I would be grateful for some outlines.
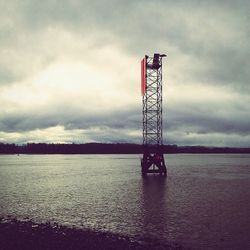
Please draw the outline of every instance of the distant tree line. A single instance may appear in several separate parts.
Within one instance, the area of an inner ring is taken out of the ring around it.
[[[8,144],[0,143],[0,154],[139,154],[143,152],[143,148],[142,145],[136,144],[125,144],[127,143],[119,144],[90,143],[82,144],[58,144],[50,143],[52,144],[42,143],[30,143],[22,145],[12,144]],[[163,153],[250,153],[250,148],[217,147],[191,146],[163,145]]]

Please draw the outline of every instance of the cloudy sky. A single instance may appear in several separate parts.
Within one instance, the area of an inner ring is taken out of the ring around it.
[[[220,146],[250,146],[250,17],[250,2],[246,0],[175,1],[165,0],[160,1],[100,0],[0,0],[0,142],[22,143],[31,142],[74,142],[78,143],[93,142],[123,142],[142,143],[141,128],[140,61],[145,54],[151,55],[155,52],[165,53],[169,56],[164,61],[163,79],[164,103],[164,142],[168,144]]]

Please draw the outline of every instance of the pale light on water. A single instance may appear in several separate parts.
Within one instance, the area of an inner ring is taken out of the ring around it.
[[[137,239],[142,238],[155,238],[163,242],[167,241],[176,242],[182,245],[196,249],[246,249],[250,247],[250,155],[206,155],[176,154],[178,155],[166,155],[169,175],[167,179],[153,176],[143,179],[140,174],[139,155],[17,155],[0,155],[0,215],[4,216],[9,215],[19,218],[27,217],[39,222],[50,221],[98,230],[104,230],[131,236]]]

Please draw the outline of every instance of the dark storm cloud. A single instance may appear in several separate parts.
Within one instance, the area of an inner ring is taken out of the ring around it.
[[[14,113],[10,115],[2,116],[0,120],[0,131],[9,132],[20,132],[29,131],[37,129],[44,129],[55,126],[60,125],[64,126],[66,130],[79,129],[88,129],[92,127],[103,127],[113,129],[140,129],[141,111],[135,108],[123,111],[115,112],[92,113],[84,113],[77,110],[71,110],[67,112],[63,111],[57,111],[53,112],[47,111],[46,114],[43,110],[36,113]]]
[[[63,126],[66,134],[68,133],[72,133],[71,138],[62,140],[65,142],[84,142],[92,141],[108,143],[125,143],[129,142],[140,143],[141,138],[141,134],[137,135],[129,135],[131,130],[140,130],[141,121],[140,110],[131,109],[118,112],[109,112],[100,114],[92,113],[83,113],[76,110],[71,110],[68,112],[48,112],[44,113],[43,111],[35,113],[18,114],[6,115],[5,117],[1,117],[0,122],[0,131],[10,133],[12,132],[24,134],[38,129],[42,130],[58,126]],[[15,143],[24,143],[27,137],[29,141],[36,141],[36,138],[27,136],[25,140],[23,137],[15,139]],[[46,142],[50,142],[50,138],[40,138],[39,141],[43,140]],[[85,141],[87,137],[87,141]]]
[[[250,133],[250,116],[249,112],[243,110],[241,111],[235,110],[231,106],[226,109],[221,106],[216,105],[212,105],[205,107],[198,107],[194,105],[187,105],[184,107],[177,107],[173,110],[167,109],[167,114],[164,121],[166,130],[171,131],[182,131],[186,133],[206,134],[213,133],[222,133],[226,135],[228,134],[249,135]]]
[[[17,132],[29,131],[37,129],[43,129],[60,125],[64,126],[66,130],[79,129],[89,129],[93,127],[101,127],[106,129],[130,129],[141,130],[141,113],[138,106],[130,109],[113,112],[93,113],[79,112],[79,110],[73,110],[73,109],[65,111],[67,108],[63,111],[48,111],[46,112],[42,111],[35,113],[17,114],[7,115],[0,120],[0,130],[6,132]],[[231,107],[226,110],[224,109],[219,112],[220,106],[197,107],[196,105],[186,105],[185,107],[181,106],[167,107],[164,113],[164,126],[167,131],[182,131],[186,133],[192,132],[198,134],[218,133],[246,135],[250,133],[250,116],[248,112],[243,110],[241,113],[237,112]]]

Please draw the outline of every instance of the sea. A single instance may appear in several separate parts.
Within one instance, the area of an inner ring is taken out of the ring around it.
[[[76,227],[98,231],[104,231],[129,237],[135,241],[152,240],[162,243],[176,243],[185,248],[210,250],[239,250],[250,249],[250,154],[173,154],[165,155],[168,173],[167,178],[156,175],[152,175],[142,178],[140,170],[140,155],[0,155],[0,216],[10,216],[22,220],[28,218],[38,223],[46,222],[57,223],[71,227]]]

